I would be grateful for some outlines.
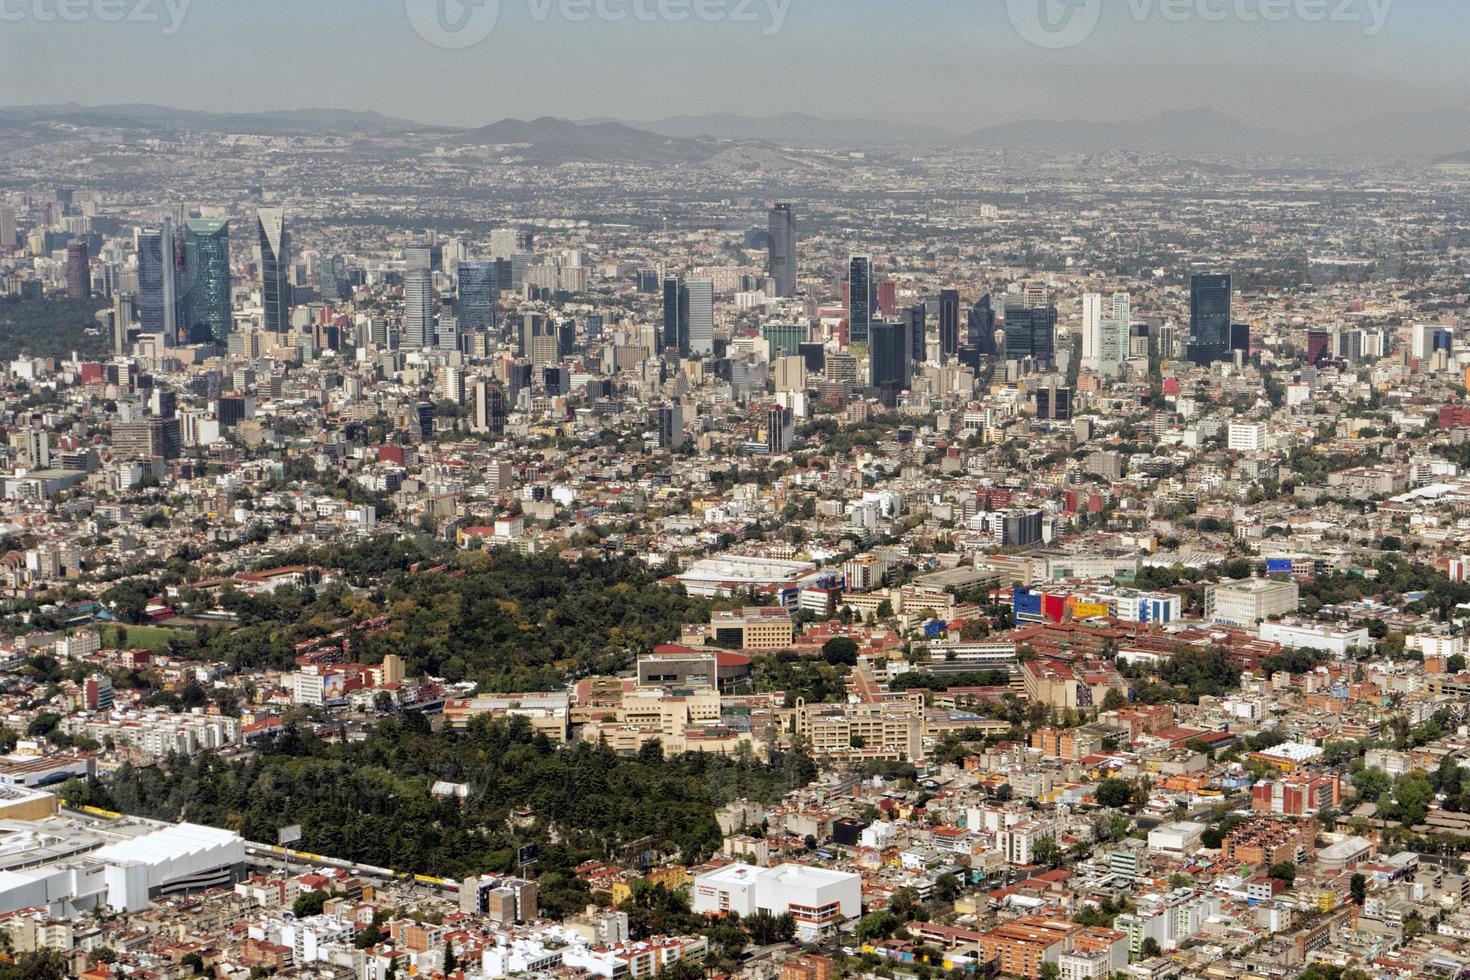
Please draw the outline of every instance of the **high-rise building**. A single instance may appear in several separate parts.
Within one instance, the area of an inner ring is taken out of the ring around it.
[[[69,243],[67,250],[67,294],[69,299],[87,299],[91,297],[91,274],[89,249],[86,241],[79,240]]]
[[[426,268],[407,269],[404,274],[404,294],[405,306],[401,344],[404,349],[417,350],[433,346],[433,289],[432,272]]]
[[[909,308],[907,315],[911,343],[910,350],[911,361],[915,364],[923,364],[928,360],[927,341],[927,304],[919,304]]]
[[[1191,341],[1188,359],[1199,366],[1230,359],[1232,346],[1232,317],[1233,280],[1230,274],[1215,275],[1194,275],[1191,284]]]
[[[445,312],[440,314],[435,330],[435,349],[449,352],[461,350],[461,337],[459,319],[450,313]]]
[[[939,322],[939,333],[941,358],[946,359],[956,354],[960,345],[959,320],[960,306],[960,293],[953,289],[944,289],[940,295]]]
[[[988,293],[972,307],[968,320],[968,336],[967,345],[976,348],[983,354],[992,355],[996,353],[995,331],[996,317],[991,298]]]
[[[1316,365],[1329,358],[1332,354],[1332,335],[1326,330],[1310,330],[1307,334],[1307,348],[1306,357],[1307,363]]]
[[[262,296],[264,312],[263,325],[268,332],[283,333],[290,329],[290,309],[292,304],[290,272],[291,268],[290,236],[286,227],[284,210],[270,208],[257,211],[257,225],[262,285]]]
[[[498,277],[495,262],[459,262],[458,269],[458,300],[456,312],[461,329],[467,331],[487,330],[495,324],[498,293]]]
[[[787,407],[773,406],[766,411],[766,448],[771,455],[785,453],[791,449],[795,441],[793,412]]]
[[[1072,388],[1063,386],[1052,386],[1038,389],[1035,394],[1036,414],[1039,420],[1069,421],[1072,417]]]
[[[1050,366],[1054,358],[1055,332],[1057,313],[1055,306],[1026,306],[1008,303],[1005,312],[1005,355],[1007,359],[1018,360],[1029,357],[1039,366]]]
[[[135,319],[136,311],[135,297],[131,294],[119,292],[114,294],[113,311],[113,352],[119,356],[127,354],[129,349],[131,327]]]
[[[895,280],[888,278],[875,281],[875,292],[874,307],[879,317],[892,318],[897,316],[897,305],[898,285]]]
[[[768,271],[776,286],[776,295],[780,297],[790,297],[795,295],[797,278],[797,237],[793,210],[790,204],[778,203],[771,210],[769,217]]]
[[[138,261],[138,315],[143,332],[163,334],[170,346],[177,341],[180,322],[183,317],[180,300],[180,271],[181,263],[171,218],[165,218],[159,227],[140,230],[137,239]]]
[[[662,331],[659,345],[661,349],[675,349],[681,357],[687,357],[690,352],[688,295],[681,278],[676,276],[669,276],[664,279],[662,297]]]
[[[518,254],[530,253],[534,247],[534,238],[531,232],[512,227],[492,229],[489,236],[489,252],[493,259],[508,259]]]
[[[684,444],[683,412],[680,405],[662,405],[656,409],[656,420],[658,428],[658,444],[660,449],[678,450]]]
[[[405,270],[424,269],[432,271],[440,264],[435,261],[436,247],[429,243],[414,243],[405,247],[404,252]],[[438,253],[442,256],[442,252]]]
[[[820,375],[824,372],[826,357],[825,344],[818,342],[807,342],[799,345],[799,354],[803,357],[808,373]]]
[[[9,249],[15,245],[18,231],[18,224],[15,209],[8,207],[0,207],[0,254],[4,254]]]
[[[1128,356],[1131,316],[1131,297],[1126,293],[1119,292],[1109,298],[1097,293],[1086,294],[1083,299],[1082,367],[1107,375],[1116,374]]]
[[[688,354],[695,356],[705,356],[713,354],[714,322],[714,282],[709,279],[691,279],[686,281],[684,288],[687,297],[688,321]]]
[[[196,342],[210,341],[222,345],[227,344],[233,323],[228,221],[191,219],[185,225],[185,255],[186,287],[185,294],[186,330],[190,340]]]
[[[533,371],[556,365],[560,359],[559,331],[553,320],[543,315],[532,313],[525,313],[522,321],[521,344],[522,355],[529,358]]]
[[[762,335],[768,345],[768,359],[773,362],[779,357],[799,354],[802,345],[806,343],[808,334],[806,324],[767,324],[762,327]]]
[[[854,255],[849,260],[848,339],[850,345],[866,345],[869,341],[869,334],[873,319],[874,293],[871,255]]]
[[[912,344],[909,335],[910,328],[908,322],[874,323],[870,335],[869,349],[870,383],[873,388],[886,388],[896,392],[907,388],[910,380]]]
[[[507,414],[504,387],[498,382],[479,378],[474,384],[474,431],[496,435],[503,433]]]

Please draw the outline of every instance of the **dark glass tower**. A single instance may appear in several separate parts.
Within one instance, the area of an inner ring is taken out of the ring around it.
[[[484,330],[494,326],[498,293],[498,277],[495,262],[480,262],[461,262],[458,266],[458,300],[456,312],[461,330]]]
[[[910,334],[911,349],[911,361],[916,364],[921,364],[927,361],[927,305],[919,304],[908,309],[908,322]]]
[[[180,259],[172,219],[165,218],[160,227],[140,230],[137,241],[138,255],[138,313],[140,325],[145,333],[162,333],[170,344],[175,343],[184,314],[181,306]]]
[[[945,289],[940,294],[939,333],[942,358],[948,358],[957,353],[960,345],[959,323],[960,295],[957,290]]]
[[[1199,365],[1206,365],[1231,358],[1231,315],[1233,284],[1231,274],[1217,275],[1195,275],[1191,283],[1191,341],[1188,360]]]
[[[290,329],[291,288],[289,279],[290,263],[290,237],[285,225],[284,211],[280,209],[259,209],[257,225],[261,263],[262,290],[264,311],[264,330],[283,334]]]
[[[769,217],[769,273],[775,282],[778,297],[790,297],[795,295],[797,272],[796,231],[794,213],[790,204],[778,203],[771,210]]]
[[[1055,307],[1029,307],[1017,305],[1007,305],[1004,325],[1006,358],[1017,360],[1029,357],[1039,365],[1051,366],[1054,358],[1054,343],[1057,312]]]
[[[73,241],[68,245],[66,275],[68,299],[88,299],[91,295],[91,282],[90,259],[88,245],[86,241]]]
[[[967,345],[976,348],[982,353],[989,355],[995,354],[995,332],[996,318],[990,295],[986,294],[971,310],[968,319],[968,336]]]
[[[227,344],[233,321],[232,312],[228,221],[199,219],[187,221],[185,241],[185,266],[187,278],[185,301],[188,334],[191,341]]]
[[[689,300],[687,289],[680,277],[672,276],[664,278],[662,303],[663,321],[661,344],[662,349],[676,349],[681,357],[686,357],[690,353]]]
[[[906,322],[873,324],[870,335],[869,352],[871,385],[876,388],[890,388],[900,391],[908,387],[910,379],[912,342],[910,338],[910,325]]]
[[[871,257],[864,255],[851,256],[849,267],[849,345],[865,345],[869,343],[869,335],[873,320],[874,292]]]

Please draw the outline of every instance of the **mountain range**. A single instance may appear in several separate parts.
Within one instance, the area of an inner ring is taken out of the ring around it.
[[[734,146],[843,149],[1028,149],[1059,152],[1131,151],[1185,155],[1266,155],[1416,157],[1440,158],[1466,152],[1470,141],[1470,110],[1448,109],[1380,116],[1314,133],[1291,133],[1256,126],[1211,109],[1168,111],[1143,120],[1096,121],[1030,119],[959,133],[928,125],[861,118],[831,119],[796,113],[757,118],[729,113],[634,121],[601,118],[576,121],[547,117],[530,120],[506,119],[475,129],[426,125],[377,113],[330,109],[234,113],[201,112],[146,104],[128,104],[91,107],[69,104],[0,108],[0,128],[56,125],[148,131],[196,130],[274,135],[423,136],[448,146],[514,147],[515,155],[541,163],[592,161],[661,165],[701,162],[727,153]]]

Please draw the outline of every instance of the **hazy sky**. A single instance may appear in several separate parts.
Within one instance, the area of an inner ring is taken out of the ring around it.
[[[748,0],[499,0],[499,20],[486,40],[458,51],[435,47],[415,32],[408,9],[443,0],[0,0],[0,104],[146,102],[222,111],[317,107],[368,109],[435,123],[477,126],[506,116],[655,118],[680,113],[737,112],[756,116],[792,111],[933,123],[960,130],[1031,117],[1111,119],[1143,117],[1164,109],[1209,106],[1258,124],[1308,131],[1398,110],[1470,107],[1470,3],[1465,0],[752,0],[744,12],[755,21],[661,20],[659,3],[707,4],[707,18]],[[1096,31],[1076,47],[1048,51],[1029,43],[1013,28],[1008,5],[1080,3],[1103,5]],[[163,36],[173,17],[167,4],[186,5],[176,34]],[[126,20],[138,4],[153,23]],[[73,23],[54,16],[69,3]],[[121,7],[123,23],[101,20]],[[609,24],[598,10],[625,18]]]

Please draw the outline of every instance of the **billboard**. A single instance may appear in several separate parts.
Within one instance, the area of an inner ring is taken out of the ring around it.
[[[1269,559],[1267,563],[1267,574],[1285,574],[1289,575],[1293,573],[1294,564],[1292,559]]]

